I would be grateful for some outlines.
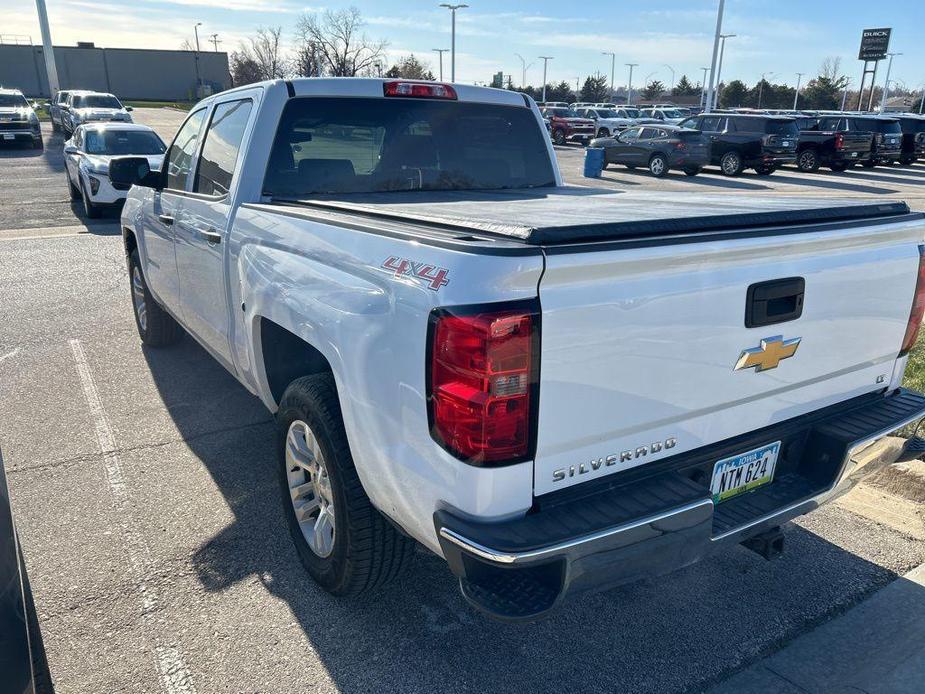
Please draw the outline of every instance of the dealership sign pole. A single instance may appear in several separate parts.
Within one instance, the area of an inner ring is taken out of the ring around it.
[[[886,58],[888,52],[891,33],[891,28],[863,29],[858,59],[864,62],[864,68],[859,89],[857,111],[861,111],[862,107],[865,81],[868,74],[872,74],[867,110],[872,110],[874,91],[878,62]]]
[[[60,88],[58,78],[53,47],[50,32],[47,13],[44,0],[36,0],[36,4],[43,45],[43,49],[46,66],[47,78],[49,90],[49,97],[53,98],[56,93]]]

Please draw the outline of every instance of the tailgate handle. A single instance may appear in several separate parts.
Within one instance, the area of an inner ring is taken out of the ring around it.
[[[752,284],[747,291],[745,322],[746,328],[759,327],[795,320],[801,316],[804,302],[805,280],[801,277],[793,277],[773,280]]]

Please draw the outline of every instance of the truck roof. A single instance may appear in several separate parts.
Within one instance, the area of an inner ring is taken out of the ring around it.
[[[622,192],[575,186],[491,191],[452,191],[363,193],[334,196],[317,196],[297,201],[276,200],[276,204],[294,204],[311,208],[339,211],[376,219],[415,223],[450,231],[487,234],[533,245],[550,245],[617,240],[755,228],[867,219],[908,214],[910,208],[903,202],[839,201],[838,206],[824,198],[720,196],[678,193],[668,198],[659,193]]]

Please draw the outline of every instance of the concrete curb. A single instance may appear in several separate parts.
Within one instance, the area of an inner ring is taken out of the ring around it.
[[[922,564],[883,588],[841,616],[801,636],[784,648],[708,690],[709,694],[805,694],[864,691],[868,694],[922,694],[925,681],[925,564]]]

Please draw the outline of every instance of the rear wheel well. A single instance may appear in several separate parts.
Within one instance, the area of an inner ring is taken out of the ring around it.
[[[321,373],[332,373],[331,366],[325,357],[314,347],[293,333],[266,318],[261,318],[260,329],[263,359],[266,378],[274,401],[279,403],[287,386],[298,378]]]

